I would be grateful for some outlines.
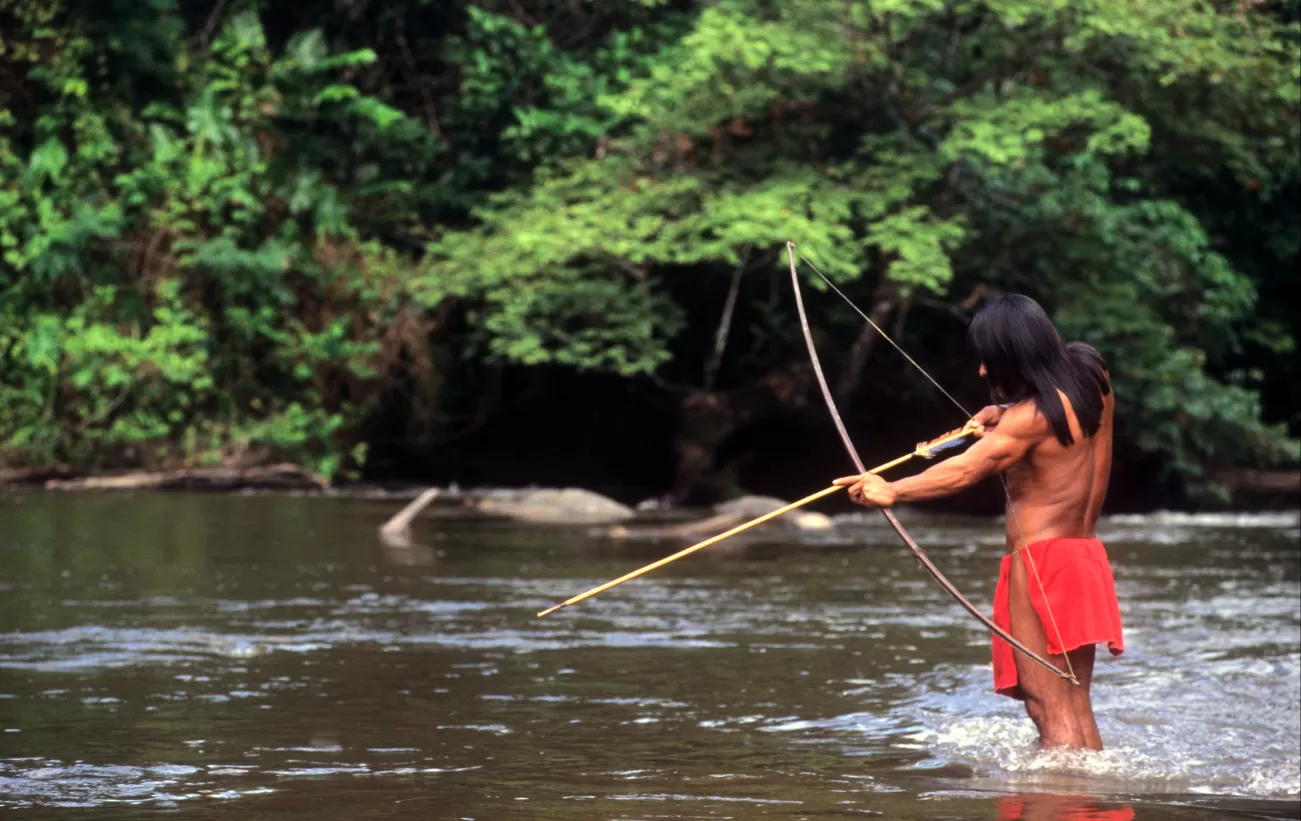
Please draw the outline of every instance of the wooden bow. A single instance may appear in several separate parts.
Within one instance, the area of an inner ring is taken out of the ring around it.
[[[833,485],[728,530],[610,581],[595,587],[539,612],[537,616],[542,617],[568,606],[572,605],[657,569],[686,556],[715,544],[841,490],[845,486]],[[931,443],[929,447],[919,446],[912,452],[872,469],[871,473],[878,474],[903,463],[914,457],[929,459],[938,451],[960,444],[970,436],[970,429],[964,429]]]
[[[1005,641],[1016,650],[1060,677],[1076,684],[1080,683],[1074,675],[1061,669],[1029,648],[995,623],[971,603],[936,566],[900,523],[892,511],[887,508],[880,508],[882,514],[921,565],[952,598],[992,633]],[[791,276],[798,313],[811,364],[827,407],[847,452],[859,474],[867,473],[865,466],[849,436],[821,367],[805,310],[796,266],[794,242],[786,242]]]

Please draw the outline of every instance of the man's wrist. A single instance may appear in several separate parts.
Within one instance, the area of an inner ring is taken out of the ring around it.
[[[909,480],[907,477],[887,483],[892,495],[892,504],[896,504],[900,502],[911,501],[907,498],[907,492],[906,485]]]

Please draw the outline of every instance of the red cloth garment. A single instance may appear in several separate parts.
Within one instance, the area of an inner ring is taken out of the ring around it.
[[[1089,644],[1106,643],[1113,656],[1123,653],[1122,623],[1111,567],[1104,546],[1097,538],[1057,538],[1034,543],[1027,547],[1040,581],[1036,581],[1034,572],[1027,566],[1027,585],[1032,605],[1046,634],[1048,654],[1059,655]],[[1021,700],[1013,648],[995,635],[992,648],[995,692]],[[1013,555],[1003,556],[994,601],[994,623],[1010,633],[1009,580]]]

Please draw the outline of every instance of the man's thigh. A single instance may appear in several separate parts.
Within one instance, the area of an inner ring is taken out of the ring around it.
[[[1031,602],[1029,592],[1029,572],[1019,556],[1013,561],[1009,577],[1009,602],[1010,632],[1032,650],[1051,661],[1061,670],[1067,671],[1075,666],[1075,654],[1071,654],[1069,667],[1065,656],[1048,654],[1046,631]],[[1019,684],[1026,697],[1041,702],[1046,709],[1067,708],[1073,699],[1070,690],[1080,689],[1021,655],[1016,653],[1015,660]],[[1091,675],[1092,662],[1090,657],[1088,668]],[[1094,649],[1090,645],[1089,654]]]

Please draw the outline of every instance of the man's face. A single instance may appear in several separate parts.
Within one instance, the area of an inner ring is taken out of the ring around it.
[[[991,395],[995,402],[1003,402],[1006,398],[1001,391],[991,385],[990,388]],[[988,381],[988,374],[985,364],[982,362],[979,367],[979,375]]]

